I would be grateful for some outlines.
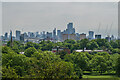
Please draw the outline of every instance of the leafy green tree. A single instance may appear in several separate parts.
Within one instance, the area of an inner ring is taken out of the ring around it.
[[[98,42],[93,41],[89,41],[91,42],[87,43],[87,49],[94,50],[94,49],[98,49],[99,47],[97,43]]]
[[[34,47],[29,47],[31,48],[26,49],[24,53],[25,56],[30,57],[31,57],[31,56],[34,52],[38,52],[37,51]]]
[[[116,73],[119,77],[120,75],[120,54],[118,58],[117,57],[116,68]]]
[[[84,52],[84,48],[88,47],[87,46],[87,43],[90,41],[87,39],[82,39],[80,42],[80,46],[83,50]]]
[[[113,48],[118,48],[118,42],[116,41],[111,40],[110,43],[110,44],[112,47]]]
[[[50,41],[42,41],[38,44],[40,44],[40,49],[43,51],[48,51],[46,50],[50,51],[49,50],[51,51],[54,45],[54,43]]]
[[[90,62],[90,64],[92,71],[99,71],[100,75],[101,74],[106,71],[107,71],[107,65],[106,60],[103,56],[97,55],[94,57],[93,58]]]
[[[5,54],[13,53],[14,52],[11,48],[7,46],[3,46],[2,49],[2,53]]]
[[[15,69],[14,69],[11,67],[5,68],[7,67],[2,67],[2,76],[3,80],[5,78],[18,78],[19,77],[16,72]]]
[[[25,45],[25,49],[32,47],[34,47],[34,44],[31,42],[27,42]]]
[[[112,49],[112,54],[118,53],[119,55],[120,53],[120,49],[116,48],[114,49]]]

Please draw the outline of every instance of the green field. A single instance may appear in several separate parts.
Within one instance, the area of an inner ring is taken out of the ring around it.
[[[83,75],[83,79],[80,80],[120,80],[120,78],[115,76],[109,75],[103,75],[97,76],[87,75]]]

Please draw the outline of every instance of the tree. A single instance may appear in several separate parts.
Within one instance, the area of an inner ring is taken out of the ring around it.
[[[87,49],[93,50],[99,48],[98,44],[96,43],[98,42],[93,41],[89,41],[91,42],[87,43]]]
[[[34,47],[29,47],[31,48],[26,49],[24,53],[27,57],[31,57],[31,56],[34,52],[38,52],[37,51]]]
[[[2,53],[5,54],[13,53],[14,52],[11,48],[7,46],[3,46],[2,49]]]
[[[112,47],[113,48],[118,48],[118,45],[117,41],[115,41],[111,40],[110,43],[110,44]]]
[[[32,47],[34,47],[34,44],[31,42],[27,42],[25,45],[25,49]]]
[[[120,78],[120,54],[118,58],[117,57],[116,69],[116,73]]]
[[[104,57],[99,55],[97,55],[94,57],[93,58],[90,62],[90,64],[92,71],[97,71],[95,72],[99,71],[100,75],[101,74],[106,71],[107,71],[107,63]]]
[[[7,78],[18,78],[19,77],[16,72],[15,69],[14,69],[10,67],[6,68],[7,67],[2,67],[2,79]]]
[[[80,46],[83,50],[84,52],[84,48],[88,47],[87,46],[87,43],[90,41],[87,39],[82,39],[80,42]]]

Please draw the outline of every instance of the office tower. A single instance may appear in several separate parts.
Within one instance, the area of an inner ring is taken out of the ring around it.
[[[20,41],[24,41],[24,34],[21,34],[20,37]]]
[[[58,40],[61,40],[62,36],[61,34],[61,30],[57,30],[57,36]]]
[[[54,28],[53,33],[53,39],[56,40],[56,28]]]
[[[12,36],[12,31],[10,29],[10,33],[9,40],[11,40]]]
[[[26,32],[24,32],[24,38],[28,38],[28,36]]]
[[[35,37],[39,37],[40,36],[38,31],[37,33],[36,31],[35,36]]]
[[[32,32],[30,36],[31,38],[35,38],[35,34]]]
[[[108,36],[104,38],[109,41],[108,42],[112,41],[111,40],[111,38],[108,34]]]
[[[43,31],[42,36],[43,39],[47,38],[46,37],[45,31]]]
[[[16,40],[20,40],[21,31],[16,30]]]
[[[46,33],[47,38],[52,38],[52,32],[47,32],[47,35]]]
[[[85,39],[86,38],[86,34],[82,33],[81,35],[80,33],[80,40]]]
[[[78,33],[76,33],[76,40],[80,40],[80,34]]]
[[[73,23],[71,23],[67,24],[67,26],[66,33],[69,34],[75,34],[75,29],[73,27]]]
[[[76,40],[76,35],[74,34],[62,34],[62,41],[69,39]]]
[[[94,33],[93,31],[89,31],[89,34],[88,39],[91,40],[93,39]]]
[[[28,37],[30,37],[31,33],[32,32],[28,32]]]
[[[101,39],[101,35],[99,34],[100,35],[95,35],[95,39]]]
[[[5,36],[5,40],[9,39],[8,38],[8,33],[6,31]]]

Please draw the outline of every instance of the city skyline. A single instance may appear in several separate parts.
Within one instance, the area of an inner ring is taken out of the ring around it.
[[[41,31],[51,32],[55,28],[63,31],[67,27],[66,23],[73,22],[73,25],[76,30],[77,33],[84,33],[88,34],[88,31],[91,30],[95,32],[96,33],[103,35],[104,37],[109,34],[112,35],[112,34],[117,37],[118,34],[117,29],[118,31],[117,18],[117,5],[113,5],[115,4],[113,2],[109,2],[105,3],[106,2],[101,3],[97,2],[92,3],[88,2],[74,3],[41,3],[32,3],[26,2],[28,3],[3,3],[3,34],[10,31],[10,29],[13,30],[13,34],[15,35],[15,30],[20,30],[24,32],[37,32],[35,31],[43,32]],[[111,26],[112,24],[112,28]]]

